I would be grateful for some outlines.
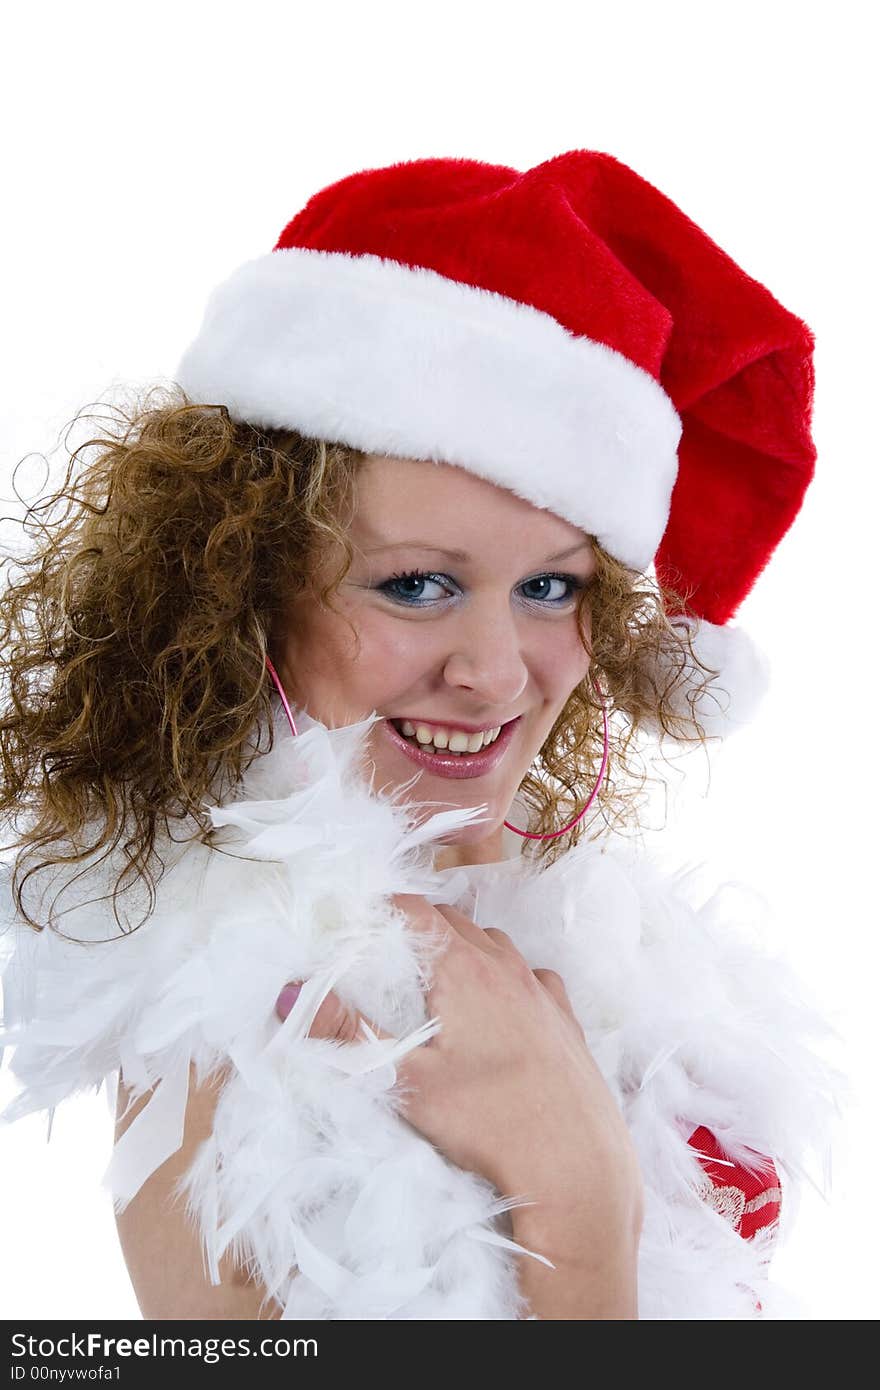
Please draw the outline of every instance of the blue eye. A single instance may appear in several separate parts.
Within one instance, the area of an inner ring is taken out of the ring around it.
[[[418,601],[419,595],[401,593],[401,586],[405,585],[416,586],[422,585],[426,582],[448,587],[447,577],[418,570],[412,570],[395,574],[376,588],[395,601],[411,607],[426,607],[437,600]],[[549,581],[564,584],[568,592],[548,599],[546,594],[539,597],[531,597],[530,600],[544,607],[560,607],[571,599],[574,594],[585,587],[584,582],[575,576],[555,573],[548,573],[526,581],[521,587],[545,584]]]

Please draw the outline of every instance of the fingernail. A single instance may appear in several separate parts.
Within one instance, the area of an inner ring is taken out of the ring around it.
[[[301,991],[301,984],[288,984],[281,991],[276,1002],[276,1010],[282,1019],[285,1019],[293,1007]]]

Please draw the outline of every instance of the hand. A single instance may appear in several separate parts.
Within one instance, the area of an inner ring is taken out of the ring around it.
[[[429,1017],[439,1016],[443,1029],[396,1064],[405,1118],[458,1166],[485,1176],[502,1192],[551,1196],[553,1209],[571,1220],[577,1212],[592,1230],[626,1230],[641,1219],[641,1176],[633,1144],[621,1113],[590,1052],[560,976],[551,970],[532,969],[504,931],[481,927],[446,903],[435,907],[418,895],[396,895],[393,900],[406,914],[413,929],[440,940],[426,997]],[[331,992],[313,1020],[310,1035],[351,1043],[364,1039],[360,1015]],[[283,990],[275,1009],[283,1018],[292,1006]],[[378,1037],[391,1036],[366,1019]]]

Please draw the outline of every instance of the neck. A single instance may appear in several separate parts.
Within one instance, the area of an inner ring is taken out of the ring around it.
[[[486,838],[471,844],[457,844],[439,847],[434,853],[433,866],[436,871],[470,865],[495,863],[503,859],[503,827],[499,827],[493,834]]]

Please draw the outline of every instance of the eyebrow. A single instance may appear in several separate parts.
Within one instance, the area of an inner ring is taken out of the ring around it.
[[[470,562],[471,557],[467,553],[460,550],[438,547],[419,540],[413,540],[404,542],[394,542],[364,550],[363,554],[373,554],[396,549],[421,549],[444,555],[464,563]],[[548,557],[545,563],[550,563],[564,559],[584,549],[592,548],[589,541],[585,540],[555,555]]]

